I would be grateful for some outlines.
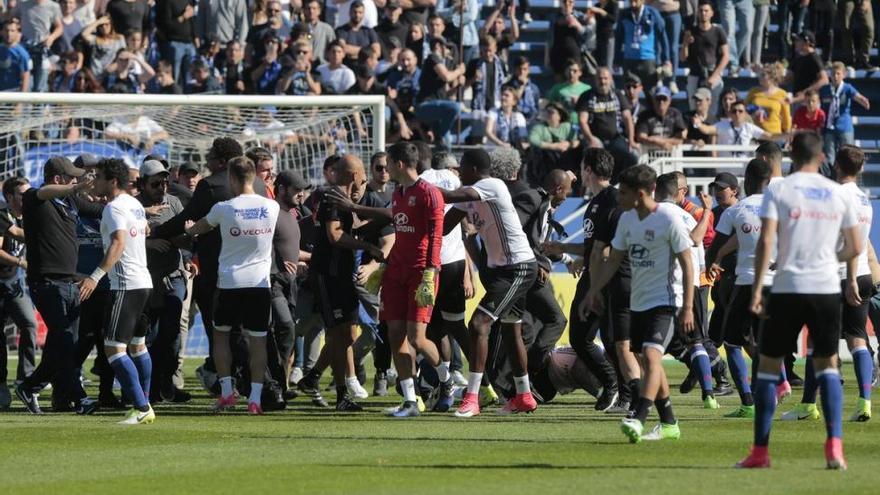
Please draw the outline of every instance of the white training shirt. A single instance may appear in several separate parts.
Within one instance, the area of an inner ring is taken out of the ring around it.
[[[694,244],[690,237],[690,231],[684,223],[676,205],[662,203],[644,219],[640,219],[635,209],[628,210],[621,215],[615,235],[611,243],[613,249],[628,252],[632,274],[630,305],[631,311],[646,311],[655,307],[668,306],[681,307],[683,300],[683,288],[681,282],[681,274],[676,280],[675,273],[677,265],[676,255],[692,248]]]
[[[461,225],[457,225],[454,229],[447,234],[443,236],[441,247],[440,259],[442,265],[460,261],[466,258],[461,229]],[[425,181],[442,189],[453,190],[460,188],[461,184],[459,177],[454,173],[447,169],[427,169],[419,177]],[[446,204],[444,212],[448,212],[452,208],[452,204]]]
[[[523,231],[519,218],[514,208],[508,188],[502,180],[494,178],[484,178],[469,187],[478,192],[481,200],[457,204],[455,208],[466,211],[470,222],[475,226],[486,248],[489,268],[502,267],[535,260],[534,254]]]
[[[145,242],[148,232],[148,224],[144,209],[140,202],[128,194],[123,193],[106,205],[103,210],[100,228],[105,255],[110,246],[113,233],[117,231],[125,231],[125,243],[121,258],[111,269],[108,273],[111,290],[123,290],[150,289],[154,286],[147,265]]]
[[[873,211],[869,197],[859,188],[855,182],[849,182],[841,186],[844,192],[856,210],[859,227],[859,230],[862,236],[862,244],[860,253],[857,259],[857,276],[871,275],[870,268],[868,262],[868,245],[873,215]],[[847,276],[846,263],[840,263],[839,274],[841,280],[845,280]],[[841,237],[838,243],[838,250],[843,249],[843,239]]]
[[[841,229],[851,228],[858,225],[857,212],[840,185],[816,173],[795,172],[764,192],[760,218],[777,220],[778,252],[776,260],[777,270],[772,289],[772,293],[818,294],[840,294],[839,263],[837,257],[837,244]]]
[[[272,244],[279,208],[278,203],[255,194],[243,194],[232,199],[215,204],[205,217],[212,226],[219,226],[222,240],[222,245],[219,259],[218,282],[217,287],[222,289],[245,288],[270,288]]]
[[[755,261],[757,245],[760,235],[762,223],[760,216],[763,194],[753,194],[723,212],[715,229],[718,233],[728,236],[735,234],[738,241],[735,285],[753,285],[755,276]],[[768,269],[764,277],[764,285],[768,287],[772,286],[775,271]],[[776,250],[775,245],[771,257],[771,264],[776,255]]]

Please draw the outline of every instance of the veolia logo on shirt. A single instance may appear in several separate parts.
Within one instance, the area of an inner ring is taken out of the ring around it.
[[[137,237],[139,233],[144,236],[146,236],[146,230],[145,228],[139,229],[136,227],[131,227],[129,231],[130,236],[133,238]]]
[[[245,229],[240,229],[236,227],[230,227],[230,233],[233,237],[237,237],[242,235],[247,236],[258,236],[268,234],[272,234],[274,230],[270,227]]]

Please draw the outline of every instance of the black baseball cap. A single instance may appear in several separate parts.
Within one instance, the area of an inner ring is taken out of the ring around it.
[[[201,170],[199,166],[192,162],[184,162],[178,169],[178,174],[191,173],[189,172],[197,173],[201,173]]]
[[[803,41],[807,43],[812,46],[816,46],[816,37],[814,32],[809,30],[804,30],[799,33],[795,34],[794,37]]]
[[[710,187],[725,188],[729,187],[732,188],[738,188],[739,186],[738,180],[733,174],[726,172],[722,172],[717,175],[712,183],[709,184]]]
[[[44,177],[48,178],[57,175],[62,175],[72,177],[82,177],[86,172],[84,169],[76,167],[68,158],[61,156],[57,156],[48,159],[44,165]]]
[[[76,158],[73,163],[75,167],[84,169],[97,166],[99,160],[94,154],[88,153],[83,153]]]
[[[286,187],[290,187],[297,190],[304,190],[311,189],[312,185],[304,179],[300,173],[293,170],[284,170],[277,175],[275,179],[275,185],[282,185]]]

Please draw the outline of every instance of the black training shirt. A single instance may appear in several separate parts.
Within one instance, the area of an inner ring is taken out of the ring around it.
[[[589,257],[595,240],[602,242],[609,247],[615,234],[619,218],[623,211],[618,205],[618,199],[619,191],[613,186],[608,186],[591,199],[584,214],[584,233],[585,255]],[[618,274],[628,277],[630,273],[628,257],[625,257],[618,270]],[[589,265],[587,257],[585,261],[585,266]]]

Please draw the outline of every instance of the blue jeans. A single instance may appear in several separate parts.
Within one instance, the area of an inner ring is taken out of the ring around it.
[[[833,165],[835,161],[837,151],[841,145],[848,144],[854,144],[854,131],[845,131],[826,129],[823,132],[823,150],[825,157],[825,161],[822,165],[820,172],[830,179],[834,179]]]
[[[18,348],[19,359],[17,369],[16,380],[22,380],[35,370],[36,330],[37,325],[33,305],[29,296],[24,289],[24,281],[17,277],[13,277],[9,279],[0,279],[0,320],[10,317],[20,331],[20,338]],[[5,343],[0,343],[0,384],[5,383],[7,376],[7,348]]]
[[[160,50],[162,58],[172,63],[174,79],[182,88],[184,86],[188,77],[190,64],[197,54],[194,44],[190,43],[174,41],[162,43]]]
[[[77,374],[76,349],[80,311],[79,285],[72,281],[42,279],[29,282],[31,296],[47,327],[47,334],[41,361],[32,374],[23,380],[22,387],[32,393],[38,393],[47,383],[52,382],[55,389],[53,395],[62,399],[76,400],[85,396]]]
[[[722,27],[727,35],[730,57],[730,69],[738,69],[742,55],[749,46],[755,14],[755,10],[751,0],[720,0],[719,4],[721,23]],[[735,32],[735,36],[729,34]]]
[[[460,106],[458,102],[447,100],[429,100],[423,102],[417,106],[416,111],[417,118],[424,123],[430,126],[434,134],[435,143],[443,142],[448,145],[452,143],[450,133],[460,113]]]
[[[187,286],[186,279],[182,276],[167,279],[167,286],[164,280],[154,280],[154,297],[162,298],[159,302],[160,306],[155,308],[149,302],[146,309],[150,327],[147,338],[148,346],[153,365],[152,388],[157,391],[163,386],[165,390],[172,385],[172,379],[177,369],[178,363],[178,352],[180,344],[180,319]]]
[[[670,59],[673,69],[673,82],[675,79],[675,74],[679,67],[679,50],[681,34],[682,21],[682,17],[678,12],[662,13],[665,24],[665,29],[670,51]]]
[[[32,63],[31,76],[31,92],[48,92],[48,80],[50,71],[48,58],[49,54],[48,50],[41,44],[38,45],[28,46],[28,52],[31,58]]]

